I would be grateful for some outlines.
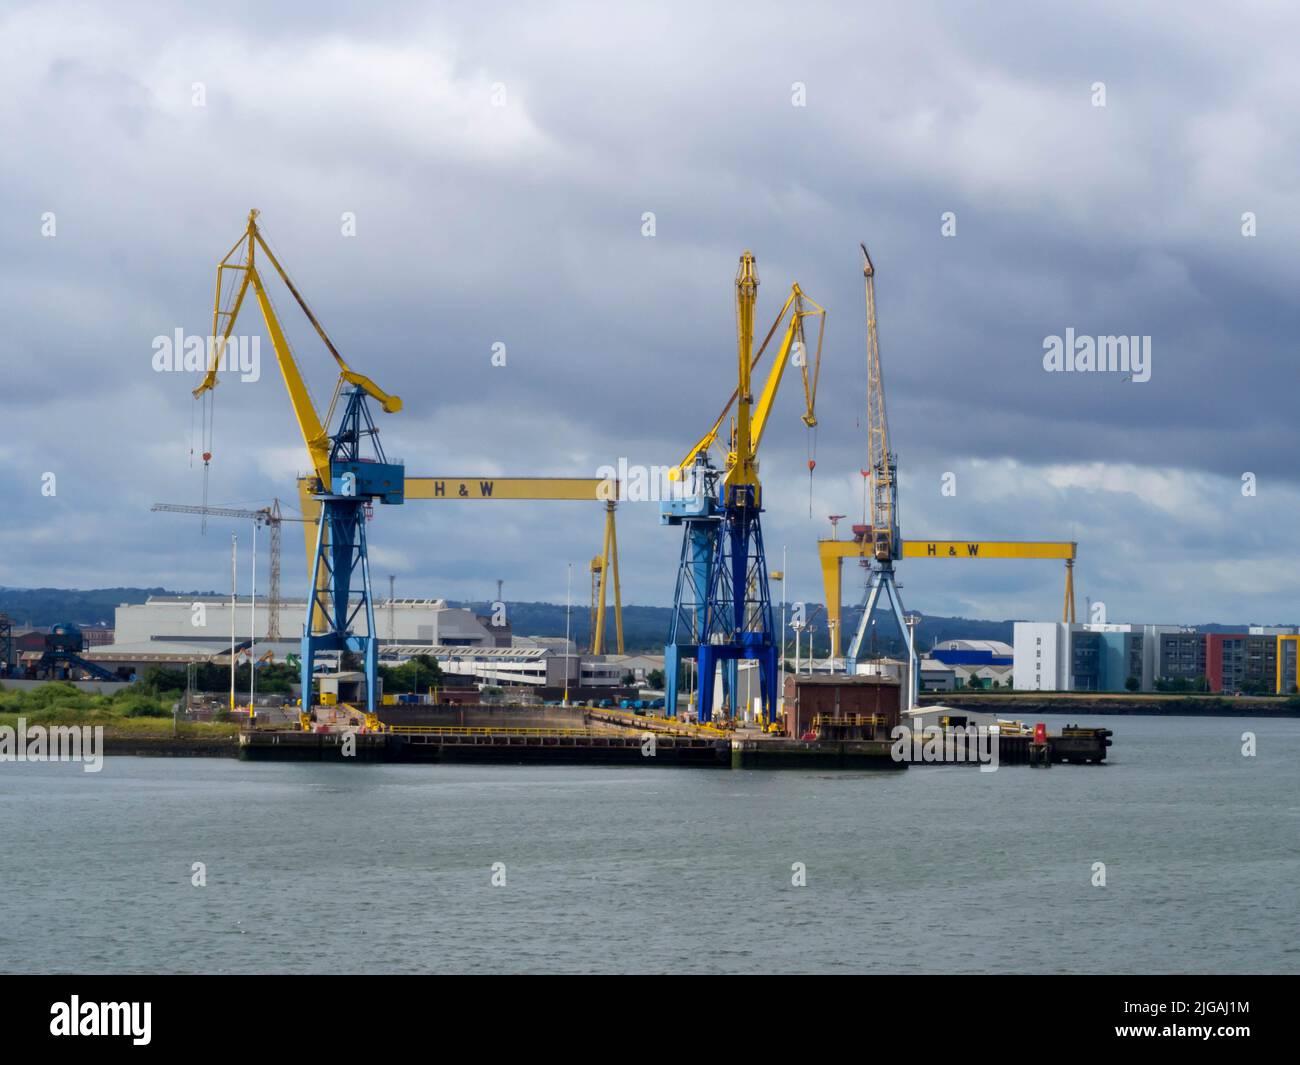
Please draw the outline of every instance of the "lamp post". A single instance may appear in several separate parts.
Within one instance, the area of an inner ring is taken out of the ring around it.
[[[255,677],[256,655],[256,586],[257,564],[257,532],[258,522],[253,522],[250,609],[250,645],[249,652],[250,674],[250,687],[249,726],[253,725],[255,718]]]
[[[563,706],[569,707],[569,677],[571,666],[570,644],[572,589],[572,562],[567,564],[566,607],[566,637]]]
[[[915,631],[922,619],[919,613],[912,612],[903,615],[907,628],[906,636],[908,659],[907,663],[908,677],[908,709],[913,709],[919,704],[919,662],[915,647]]]
[[[231,562],[232,584],[231,609],[231,661],[229,709],[233,713],[235,709],[236,673],[235,648],[236,640],[237,578],[237,534],[231,533]]]
[[[784,680],[786,653],[786,583],[787,561],[787,546],[783,544],[782,555],[782,569],[778,576],[781,587],[781,654],[778,673],[779,686],[777,703],[778,713],[784,722]]]

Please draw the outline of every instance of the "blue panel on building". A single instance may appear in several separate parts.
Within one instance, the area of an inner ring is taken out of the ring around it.
[[[930,656],[948,665],[1000,665],[1011,666],[1013,662],[1013,656],[1007,655],[995,655],[991,651],[943,649],[936,649]]]

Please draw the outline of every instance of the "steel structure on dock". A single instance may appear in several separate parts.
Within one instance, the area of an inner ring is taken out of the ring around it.
[[[322,504],[310,582],[310,602],[302,640],[301,679],[303,694],[310,693],[316,651],[353,652],[360,656],[366,679],[368,714],[375,715],[378,668],[378,640],[373,605],[367,545],[366,524],[374,500],[393,505],[403,503],[404,466],[387,461],[367,406],[365,389],[354,387],[348,391],[346,406],[338,428],[331,438],[330,469],[332,491],[319,484],[313,495]],[[360,631],[358,620],[364,620],[364,632]],[[313,623],[322,616],[325,624]]]
[[[912,628],[908,623],[896,582],[894,562],[901,554],[901,539],[898,522],[897,457],[890,444],[882,370],[879,353],[874,286],[874,265],[864,244],[860,244],[865,284],[868,383],[868,427],[869,463],[866,472],[870,479],[871,520],[868,532],[871,542],[870,571],[864,609],[845,661],[845,673],[854,674],[864,641],[882,596],[889,604],[905,645],[908,659],[908,675],[904,710],[916,706],[919,689],[919,672]]]
[[[736,277],[738,387],[711,428],[669,475],[685,488],[680,497],[662,503],[661,524],[683,526],[683,544],[678,568],[665,658],[666,704],[676,710],[680,663],[693,658],[698,664],[698,720],[711,720],[716,667],[721,663],[724,701],[736,714],[738,661],[753,658],[759,665],[762,716],[770,724],[776,715],[780,638],[774,622],[761,526],[762,498],[757,452],[786,366],[793,361],[800,366],[805,392],[805,426],[816,427],[815,401],[826,312],[795,285],[757,353],[754,349],[754,314],[759,282],[754,254],[743,252]],[[757,404],[752,393],[752,373],[773,335],[788,315],[787,328]],[[735,409],[724,468],[716,468],[708,455],[734,403]],[[816,353],[810,372],[803,319],[812,316],[820,319]]]

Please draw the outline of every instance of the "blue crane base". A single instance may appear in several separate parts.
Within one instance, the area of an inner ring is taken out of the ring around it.
[[[322,651],[351,652],[360,656],[366,683],[366,713],[375,714],[378,682],[378,644],[371,595],[366,540],[365,499],[332,495],[319,495],[322,505],[310,586],[311,592],[301,649],[302,708],[308,713],[312,705],[312,686],[315,654]],[[355,635],[352,629],[363,615],[366,635]],[[325,628],[319,632],[311,631],[317,616],[324,618]]]
[[[777,701],[779,655],[777,647],[762,641],[762,633],[746,633],[742,637],[755,637],[752,643],[742,639],[741,644],[665,645],[665,706],[675,708],[679,692],[677,681],[680,664],[685,658],[697,661],[698,689],[696,696],[699,722],[712,721],[717,665],[722,664],[721,675],[724,701],[737,713],[739,661],[756,659],[760,675],[760,690],[764,721],[769,724],[774,720]]]
[[[776,644],[756,488],[746,487],[728,503],[716,503],[707,516],[669,522],[685,525],[669,638],[665,648],[666,705],[676,712],[679,665],[684,657],[698,662],[698,718],[702,723],[712,719],[716,667],[721,664],[725,699],[734,716],[740,717],[738,663],[743,660],[758,661],[762,715],[769,725],[776,716],[779,652]]]

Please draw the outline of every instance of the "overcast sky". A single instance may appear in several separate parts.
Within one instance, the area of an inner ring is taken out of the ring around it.
[[[705,431],[735,383],[734,272],[742,249],[757,254],[763,332],[795,280],[828,310],[813,481],[796,377],[788,377],[761,452],[769,555],[787,551],[791,598],[822,599],[814,546],[832,512],[862,518],[866,341],[858,240],[871,247],[904,538],[1077,539],[1079,597],[1104,601],[1110,621],[1298,621],[1297,334],[1300,15],[1285,4],[701,4],[266,4],[0,3],[0,367],[0,585],[228,588],[228,525],[148,511],[154,501],[200,502],[192,375],[154,371],[154,337],[209,333],[214,270],[255,206],[274,248],[349,361],[406,402],[401,414],[378,415],[386,448],[415,474],[593,475],[603,463],[673,463]],[[580,602],[603,525],[598,504],[417,504],[379,509],[371,529],[373,569],[384,591],[393,572],[400,594],[479,598],[564,600],[568,562]],[[244,506],[291,499],[307,458],[266,339],[258,382],[227,375],[217,389],[209,502]],[[977,617],[1059,617],[1062,575],[1057,562],[907,563],[899,568],[909,608]],[[654,502],[619,509],[624,601],[669,604],[681,532],[660,526]],[[1044,339],[1075,334],[1150,336],[1150,379],[1044,370]],[[334,365],[281,288],[273,290],[301,365],[322,407],[333,389]],[[306,581],[297,536],[286,536],[285,593],[301,594]],[[251,301],[236,332],[265,336]]]

